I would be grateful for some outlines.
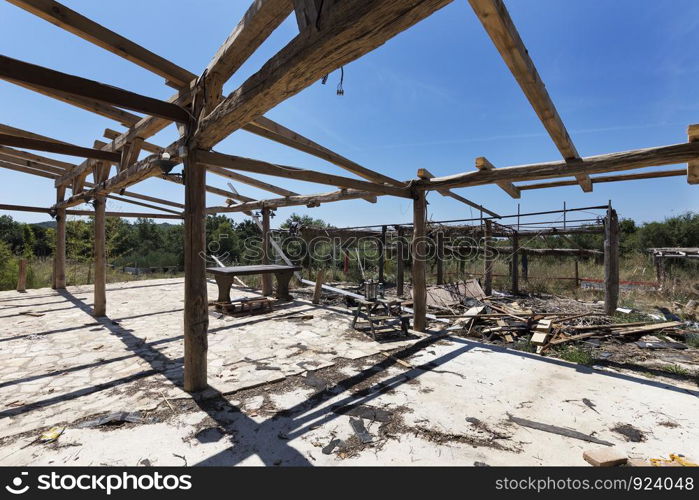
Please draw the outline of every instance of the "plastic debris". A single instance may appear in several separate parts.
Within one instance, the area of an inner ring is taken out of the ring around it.
[[[63,433],[65,431],[65,427],[52,427],[40,435],[38,441],[42,443],[48,443],[56,441]]]

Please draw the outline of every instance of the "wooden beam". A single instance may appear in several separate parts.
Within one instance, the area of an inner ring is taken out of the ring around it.
[[[402,226],[398,226],[397,231],[396,254],[396,294],[398,297],[402,297],[404,293],[404,268],[408,244],[407,246],[404,234],[405,230]]]
[[[32,91],[82,109],[116,121],[121,124],[127,127],[133,126],[143,118],[116,107],[98,100],[78,96],[65,92],[40,86],[14,80],[8,80],[12,83]]]
[[[109,217],[130,218],[143,218],[166,219],[183,219],[183,216],[179,215],[180,216],[165,214],[133,213],[132,212],[105,212],[105,216]],[[0,204],[0,210],[42,213],[51,214],[55,212],[54,208],[30,206],[25,206]],[[65,215],[88,216],[93,216],[95,211],[87,210],[77,210],[65,209]]]
[[[136,183],[144,179],[161,174],[160,169],[154,162],[160,158],[155,155],[146,158],[129,167],[129,169],[120,172],[103,183],[96,184],[94,188],[74,195],[60,204],[55,208],[63,208],[78,205],[92,199],[96,196],[118,191],[128,186]]]
[[[196,392],[207,388],[208,314],[208,305],[206,271],[206,222],[205,189],[206,169],[198,163],[195,151],[189,151],[185,158],[185,211],[184,234],[185,285],[184,322],[184,390],[188,392]]]
[[[384,175],[364,167],[305,137],[261,115],[250,123],[243,126],[244,130],[304,152],[327,161],[368,180],[398,186],[404,186],[403,182]]]
[[[55,247],[52,286],[55,289],[65,289],[66,283],[65,267],[66,261],[66,211],[63,207],[56,210]],[[56,190],[56,196],[57,204],[63,201],[65,194],[65,187],[58,187]]]
[[[604,261],[604,282],[605,288],[604,311],[606,315],[614,315],[618,304],[619,290],[619,233],[618,218],[616,212],[610,205],[605,220]]]
[[[690,184],[699,184],[699,159],[693,160],[687,163],[687,182]],[[688,126],[688,142],[694,142],[699,143],[699,124],[694,124]]]
[[[106,201],[104,196],[98,196],[93,200],[94,210],[94,294],[93,316],[100,317],[106,316],[106,276],[107,272],[106,251],[105,215]]]
[[[492,285],[493,257],[494,255],[492,247],[492,221],[487,218],[484,222],[483,247],[484,256],[483,261],[483,290],[486,296],[492,295]]]
[[[50,173],[42,169],[39,169],[23,166],[13,163],[1,160],[0,161],[0,167],[3,168],[28,174],[51,179],[56,179],[56,174]]]
[[[271,254],[270,241],[271,237],[270,218],[270,208],[263,208],[262,211],[262,256],[261,263],[266,265],[271,263]],[[262,279],[262,294],[265,296],[269,296],[273,294],[272,278],[271,274],[263,274]]]
[[[205,70],[205,74],[213,75],[223,83],[228,80],[269,36],[289,15],[293,9],[293,0],[254,0],[242,19],[220,47]]]
[[[165,78],[168,84],[176,88],[187,86],[192,79],[189,72],[126,38],[112,31],[59,3],[52,0],[7,0],[11,3],[47,21],[134,63]]]
[[[130,110],[140,112],[178,122],[186,122],[189,118],[189,114],[186,110],[175,104],[145,96],[129,91],[84,78],[68,74],[0,55],[0,77],[5,79],[33,84],[86,98],[94,99]]]
[[[600,183],[626,181],[634,180],[651,179],[678,176],[687,176],[687,169],[672,170],[619,175],[603,176],[591,177],[593,184]],[[540,189],[576,185],[577,181],[556,181],[547,183],[525,184],[517,186],[520,191],[525,190]]]
[[[209,149],[233,132],[266,112],[281,102],[296,94],[330,72],[360,57],[449,3],[452,0],[411,0],[407,2],[400,0],[346,0],[333,5],[319,30],[305,29],[236,90],[227,97],[209,114],[199,124],[193,139],[198,148]]]
[[[149,142],[144,141],[140,144],[142,149],[151,153],[161,153],[164,149],[161,147]],[[108,128],[103,131],[103,137],[114,140],[119,137],[121,133]]]
[[[69,143],[45,136],[21,129],[4,124],[0,124],[0,133],[14,136],[40,140],[47,141],[55,142],[65,144]]]
[[[459,201],[467,205],[477,209],[482,212],[494,217],[501,217],[496,213],[487,209],[481,205],[473,202],[449,190],[441,190],[437,192],[446,197],[450,197]],[[417,174],[418,178],[423,179],[430,179],[436,177],[428,170],[423,168],[419,168]]]
[[[534,164],[500,168],[488,171],[471,172],[436,178],[426,181],[422,181],[423,188],[432,190],[490,184],[502,181],[520,181],[546,179],[560,177],[565,177],[582,172],[589,174],[628,170],[648,167],[684,163],[692,160],[699,159],[699,142],[692,142],[608,154],[586,157],[575,163],[569,163],[564,161]]]
[[[298,193],[258,180],[226,169],[227,168],[218,167],[210,165],[206,167],[208,171],[220,176],[238,181],[281,196],[296,196]]]
[[[413,203],[413,218],[412,263],[411,269],[412,275],[413,322],[413,330],[420,332],[425,332],[427,325],[426,316],[427,312],[426,299],[426,259],[427,255],[426,230],[426,200],[424,191],[417,191]]]
[[[517,187],[515,187],[512,183],[508,182],[498,182],[497,185],[513,198],[518,199],[521,197],[521,194]],[[480,171],[494,170],[496,168],[484,157],[478,157],[475,161],[476,168]]]
[[[18,150],[0,145],[0,153],[5,155],[38,163],[59,168],[63,170],[68,170],[76,167],[76,164],[45,157],[24,151]]]
[[[263,208],[276,208],[292,206],[303,206],[316,207],[323,203],[362,198],[372,194],[365,191],[349,190],[340,190],[334,192],[311,195],[302,195],[240,203],[236,205],[207,208],[208,213],[242,212],[247,211],[259,210]]]
[[[119,162],[119,155],[117,154],[95,149],[77,146],[70,144],[25,137],[19,137],[0,133],[0,144],[8,146],[22,147],[24,148],[87,158],[100,159],[115,162]]]
[[[52,174],[55,178],[61,175],[66,171],[59,167],[48,165],[31,160],[16,157],[2,153],[0,153],[0,160],[10,163],[27,167],[44,172]]]
[[[135,205],[141,206],[158,210],[164,212],[169,213],[180,216],[182,215],[181,213],[176,211],[164,208],[159,206],[128,199],[126,198],[114,195],[107,195],[106,197],[113,200]]]
[[[204,165],[228,168],[261,174],[282,177],[302,181],[367,191],[371,193],[388,194],[395,196],[406,197],[411,196],[406,188],[383,185],[336,175],[273,164],[262,161],[236,156],[200,150],[197,153],[199,162]]]
[[[542,80],[502,0],[469,0],[471,6],[508,67],[519,84],[524,93],[565,160],[579,160],[579,155],[553,102],[550,97]],[[586,174],[577,174],[576,177],[584,192],[589,192],[593,189]]]

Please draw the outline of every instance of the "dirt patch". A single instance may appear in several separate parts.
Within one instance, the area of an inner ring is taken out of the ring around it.
[[[642,442],[646,441],[646,437],[644,433],[640,430],[636,428],[629,424],[618,424],[610,430],[614,432],[622,435],[627,441],[632,442]]]

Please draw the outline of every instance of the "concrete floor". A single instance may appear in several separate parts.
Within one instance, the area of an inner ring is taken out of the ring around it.
[[[181,390],[183,281],[179,279],[134,282],[108,285],[108,318],[96,320],[90,316],[91,287],[72,287],[61,294],[49,289],[0,293],[0,465],[259,465],[427,465],[438,464],[471,465],[478,461],[492,465],[584,465],[582,451],[599,445],[519,426],[509,420],[508,415],[573,429],[613,443],[635,458],[663,457],[675,452],[699,460],[699,390],[689,383],[674,383],[618,372],[596,370],[544,357],[434,333],[405,340],[378,343],[350,328],[351,317],[343,307],[317,307],[301,299],[278,308],[270,315],[234,319],[211,313],[209,352],[211,391],[195,401]],[[79,421],[113,411],[142,411],[150,423],[80,429]],[[372,442],[362,444],[351,427],[346,405],[385,413],[362,418]],[[47,444],[35,442],[42,430],[57,425],[66,429],[56,442]],[[641,441],[632,442],[614,429],[627,424],[641,431]],[[391,350],[411,365],[407,366],[379,353]],[[326,455],[322,449],[336,438],[340,444]],[[252,291],[234,290],[232,296],[252,296]]]

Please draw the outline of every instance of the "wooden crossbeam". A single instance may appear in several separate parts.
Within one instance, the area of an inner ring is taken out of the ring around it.
[[[283,196],[293,196],[299,194],[294,192],[244,175],[229,170],[225,168],[213,166],[207,166],[207,170],[220,176],[238,181],[258,188],[270,192]]]
[[[567,160],[579,160],[579,155],[553,102],[502,0],[469,0],[471,6],[535,111],[552,139],[563,156]],[[575,176],[583,190],[589,193],[592,189],[592,184],[584,173]]]
[[[687,182],[690,184],[699,184],[699,160],[688,161],[686,170],[687,176]],[[699,143],[699,124],[694,124],[688,126],[688,142],[695,142]]]
[[[408,2],[397,0],[347,0],[334,3],[325,16],[320,30],[306,29],[274,56],[256,73],[249,78],[236,90],[227,97],[209,114],[201,121],[192,142],[203,149],[209,149],[234,131],[257,118],[282,101],[289,98],[330,72],[360,57],[449,3],[452,0],[412,0]]]
[[[107,195],[106,197],[113,200],[122,202],[154,209],[164,212],[179,215],[183,215],[179,212],[161,207],[156,205],[150,204],[128,199],[120,196],[112,195]]]
[[[686,169],[673,170],[620,175],[604,176],[591,177],[592,184],[611,182],[627,181],[668,177],[679,176],[685,176],[687,173]],[[544,183],[528,184],[524,184],[517,186],[520,191],[527,190],[550,188],[566,186],[577,185],[577,181],[565,181],[559,181]]]
[[[86,98],[94,99],[127,109],[183,123],[189,121],[189,115],[186,110],[175,104],[145,96],[129,91],[84,78],[71,75],[15,59],[0,54],[0,77],[6,79],[37,85]]]
[[[313,141],[261,115],[250,123],[242,128],[247,131],[312,155],[325,160],[368,180],[398,186],[404,186],[403,182],[364,167]]]
[[[132,127],[142,119],[142,117],[97,100],[78,96],[69,93],[47,88],[37,85],[33,85],[13,80],[8,80],[12,83],[32,91],[99,115],[114,120],[127,127]]]
[[[450,197],[459,201],[467,205],[477,209],[482,212],[494,217],[501,217],[497,214],[489,210],[484,207],[465,198],[449,190],[441,190],[437,192],[446,197]],[[418,178],[423,179],[430,179],[435,177],[428,169],[420,168],[417,173]]]
[[[692,142],[600,155],[585,157],[573,164],[563,161],[507,167],[486,171],[471,172],[436,178],[426,181],[422,181],[421,188],[432,190],[490,184],[502,181],[508,182],[545,179],[570,176],[580,173],[590,174],[629,170],[654,166],[677,164],[699,159],[699,142]]]
[[[508,182],[498,182],[497,185],[513,198],[517,199],[521,197],[521,194],[517,188],[512,183]],[[478,170],[483,171],[492,170],[495,168],[490,161],[489,161],[484,157],[478,157],[475,161],[475,165]]]
[[[176,65],[126,38],[112,31],[59,3],[51,0],[7,0],[11,3],[45,20],[101,47],[143,67],[165,78],[168,84],[176,88],[187,86],[192,79],[190,73]]]
[[[43,171],[48,172],[57,176],[61,175],[66,171],[59,167],[44,164],[28,159],[20,158],[2,153],[0,151],[0,160],[15,164],[24,166]]]
[[[141,148],[146,151],[153,153],[161,153],[163,150],[163,148],[154,144],[149,142],[143,141],[141,144]],[[103,137],[110,139],[115,139],[121,135],[121,133],[108,128],[103,131]]]
[[[41,177],[52,179],[56,179],[56,174],[51,173],[44,170],[45,169],[35,168],[32,164],[32,166],[21,165],[11,162],[0,159],[0,167],[7,169],[30,174]]]
[[[53,166],[61,168],[65,170],[69,170],[76,167],[75,164],[49,158],[25,151],[19,150],[4,146],[0,146],[0,152],[9,156],[34,161],[41,164]]]
[[[345,200],[363,198],[374,193],[363,191],[349,189],[326,193],[311,195],[301,195],[279,198],[241,203],[230,206],[213,207],[207,208],[207,213],[237,212],[241,212],[259,210],[263,208],[276,208],[292,206],[311,206],[316,207],[323,203]]]
[[[26,137],[19,137],[0,133],[0,144],[8,146],[22,147],[29,149],[56,153],[74,156],[118,162],[121,155],[100,150],[78,146],[66,143],[59,143],[52,140],[45,140]]]
[[[336,175],[273,164],[262,161],[236,156],[207,151],[199,150],[196,155],[199,163],[209,166],[222,167],[303,181],[354,189],[372,193],[389,194],[402,197],[411,197],[408,188],[400,188],[395,186],[381,185],[369,182]]]
[[[209,75],[229,76],[246,61],[252,52],[262,44],[273,30],[278,26],[291,11],[291,3],[277,0],[256,0],[246,13],[243,19],[218,51],[206,70]],[[154,135],[166,127],[171,121],[155,116],[149,116],[142,119],[128,130],[117,137],[104,149],[111,151],[119,151],[127,144],[138,137],[146,139]],[[191,103],[192,95],[192,87],[190,81],[190,87],[183,88],[167,101],[180,106],[187,106]],[[71,177],[60,180],[64,184],[70,182],[73,176],[78,176],[83,171],[90,168],[87,162],[83,162],[71,173]]]
[[[68,143],[49,137],[45,136],[21,129],[4,124],[0,124],[0,133],[11,135],[15,136],[54,142],[68,144]]]

